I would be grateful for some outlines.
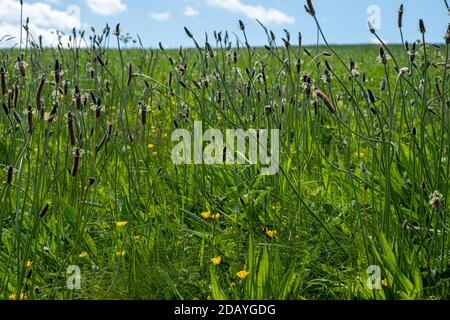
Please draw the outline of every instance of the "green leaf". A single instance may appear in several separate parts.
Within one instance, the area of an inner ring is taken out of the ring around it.
[[[215,272],[215,266],[211,265],[210,267],[210,271],[211,283],[213,299],[218,300],[227,300],[227,297],[222,290],[219,285]]]
[[[264,298],[264,295],[268,278],[269,278],[269,257],[267,247],[265,247],[263,253],[263,255],[259,264],[258,274],[257,281],[257,299],[261,300],[262,299]]]

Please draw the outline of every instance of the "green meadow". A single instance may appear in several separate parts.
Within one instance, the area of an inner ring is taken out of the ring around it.
[[[450,299],[449,183],[450,177],[449,32],[443,25],[448,37],[438,44],[427,43],[427,32],[418,27],[417,34],[405,35],[401,45],[326,46],[326,33],[318,46],[302,46],[298,33],[275,35],[262,26],[260,31],[267,34],[267,47],[253,48],[242,23],[238,43],[225,32],[211,34],[209,39],[186,32],[192,39],[192,48],[168,49],[143,49],[136,38],[136,49],[128,49],[131,39],[121,33],[119,26],[83,33],[75,30],[69,42],[42,49],[38,39],[24,31],[25,46],[1,50],[0,183],[0,298],[5,300],[94,299]],[[194,121],[202,121],[204,129],[279,129],[279,167],[275,175],[261,175],[261,164],[174,164],[172,133],[177,129],[194,130]]]

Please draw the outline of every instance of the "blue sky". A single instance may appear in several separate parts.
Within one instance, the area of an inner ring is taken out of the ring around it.
[[[222,31],[227,30],[239,34],[238,19],[243,20],[247,27],[249,42],[253,45],[264,45],[266,40],[264,32],[254,19],[257,17],[280,38],[283,34],[283,28],[289,30],[294,38],[298,31],[302,31],[304,43],[310,44],[315,42],[316,31],[312,18],[304,11],[304,0],[138,0],[25,0],[25,14],[30,16],[33,31],[49,36],[48,43],[52,42],[51,31],[57,29],[68,31],[71,24],[88,29],[91,25],[100,31],[107,22],[113,26],[120,21],[123,32],[128,32],[132,35],[139,34],[146,47],[156,47],[160,41],[167,47],[189,46],[193,44],[183,31],[185,25],[202,42],[205,32],[209,32],[211,39],[213,30]],[[345,0],[341,1],[331,0],[315,0],[317,15],[330,42],[338,44],[357,43],[368,43],[374,41],[367,29],[367,19],[372,19],[382,38],[389,43],[399,42],[400,38],[397,27],[397,9],[402,2],[405,6],[404,23],[404,32],[406,40],[413,41],[419,38],[418,25],[419,18],[424,19],[428,31],[427,38],[433,42],[442,42],[444,32],[450,19],[443,0],[420,1],[416,0]],[[7,34],[18,36],[18,0],[0,0],[0,38]]]

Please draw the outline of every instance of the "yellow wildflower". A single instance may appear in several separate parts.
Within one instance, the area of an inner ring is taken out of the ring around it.
[[[382,285],[386,287],[388,286],[388,280],[387,279],[383,279],[381,282]]]
[[[148,149],[151,149],[155,147],[155,145],[153,144],[148,144],[147,148],[148,146]]]
[[[81,258],[87,257],[88,255],[89,254],[85,251],[84,251],[80,253],[79,256]]]
[[[217,256],[219,257],[215,257],[211,259],[212,264],[217,266],[218,265],[222,264],[221,263],[221,256]]]
[[[239,278],[243,280],[246,279],[249,274],[250,273],[244,270],[242,270],[236,273],[236,274]]]
[[[117,220],[116,225],[117,228],[121,228],[128,224],[128,221],[118,221]]]
[[[208,209],[208,211],[204,212],[201,213],[201,216],[205,219],[207,219],[211,217],[211,213]]]
[[[27,270],[31,270],[33,265],[33,262],[31,260],[27,260],[25,264],[25,266]]]
[[[218,220],[220,217],[220,213],[219,212],[215,212],[217,213],[211,215],[212,219]]]
[[[116,254],[117,257],[121,257],[125,256],[126,252],[127,251],[121,250],[123,251],[117,251]]]
[[[20,299],[17,299],[17,298],[16,294],[13,294],[9,296],[9,300],[20,300],[24,300],[25,299],[25,295],[24,293],[20,293],[19,298]]]
[[[273,238],[277,235],[277,231],[275,230],[267,230],[266,232],[266,236],[269,238]]]

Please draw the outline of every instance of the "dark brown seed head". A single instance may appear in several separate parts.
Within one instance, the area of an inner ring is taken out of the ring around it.
[[[330,100],[326,95],[326,94],[319,90],[316,90],[316,95],[322,100],[325,105],[329,110],[333,115],[336,111],[336,110]]]
[[[13,91],[9,90],[8,93],[8,107],[11,111],[12,107],[12,102],[14,98],[14,94]]]
[[[349,65],[350,69],[351,70],[355,69],[355,63],[353,59],[351,57],[350,60],[350,67]]]
[[[0,78],[2,93],[3,95],[7,95],[8,94],[8,90],[6,82],[6,75],[5,71],[3,67],[0,67]]]
[[[94,177],[89,177],[88,182],[89,185],[91,186],[95,184],[96,178]]]
[[[403,18],[404,8],[403,4],[401,4],[399,9],[398,12],[398,27],[401,28],[402,28],[402,24]]]
[[[10,115],[9,114],[9,106],[4,102],[3,101],[2,106],[3,110],[6,116]]]
[[[312,0],[307,0],[307,5],[305,7],[306,11],[312,16],[314,17],[316,14],[315,10],[312,3]]]
[[[21,124],[22,120],[21,122],[21,118],[18,113],[14,110],[13,109],[13,113],[14,119],[15,119],[17,123]]]
[[[27,115],[28,133],[30,133],[31,134],[33,130],[33,113],[31,105],[28,105],[27,110]]]
[[[299,57],[296,62],[296,70],[297,74],[299,74],[301,70],[301,60]]]
[[[40,80],[36,93],[35,99],[36,105],[37,110],[40,110],[41,106],[41,96],[44,85],[46,80],[46,77],[47,76],[43,75]]]
[[[133,64],[130,62],[128,65],[128,73],[127,86],[130,86],[132,80],[134,76],[133,69]]]
[[[68,92],[69,82],[66,80],[65,79],[63,86],[63,92],[64,96],[67,96]]]
[[[59,84],[60,80],[60,75],[61,69],[60,64],[58,59],[56,59],[55,62],[54,70],[55,82],[57,84]]]
[[[193,39],[191,38],[193,38],[193,34],[186,28],[188,27],[184,27],[184,29],[189,38]]]
[[[387,64],[388,60],[383,48],[384,47],[380,47],[379,50],[379,59],[382,64],[385,65]]]
[[[20,55],[17,59],[17,63],[19,68],[20,75],[23,77],[27,76],[26,75],[26,65],[23,61],[23,57],[21,56]]]
[[[49,208],[49,204],[47,203],[43,209],[41,211],[39,215],[41,219],[42,218],[47,214]]]
[[[142,125],[145,125],[146,124],[147,114],[147,108],[145,104],[141,102],[140,105],[141,122]]]
[[[13,92],[13,108],[16,109],[19,97],[19,90],[18,83],[17,79],[14,83]]]
[[[245,31],[245,26],[243,22],[241,21],[243,20],[239,20],[239,24],[240,30]]]
[[[40,119],[44,119],[45,117],[45,104],[43,98],[42,100],[41,98],[39,111]]]
[[[105,66],[105,63],[99,55],[97,55],[96,59],[99,64],[103,67]]]
[[[209,55],[212,59],[214,56],[214,52],[212,48],[208,42],[205,43],[207,44],[205,44]]]
[[[52,105],[52,108],[50,114],[52,116],[56,115],[58,108],[59,105],[57,101],[54,101]]]
[[[75,146],[77,142],[74,129],[73,119],[73,115],[70,111],[67,115],[67,120],[68,132],[70,140],[70,144],[73,146]]]
[[[74,159],[72,167],[71,172],[72,177],[76,177],[77,173],[78,173],[79,163],[81,155],[80,150],[78,147],[75,151]]]
[[[375,97],[371,89],[368,89],[368,93],[369,99],[372,104],[374,104],[376,101]]]
[[[383,91],[387,90],[386,89],[386,81],[384,78],[381,82],[380,86],[380,90]]]
[[[421,18],[419,21],[419,29],[422,34],[425,34],[426,30],[424,23],[424,22]]]
[[[11,166],[9,166],[6,168],[7,174],[6,181],[6,185],[11,185],[12,183],[12,178],[14,170],[15,169]]]

